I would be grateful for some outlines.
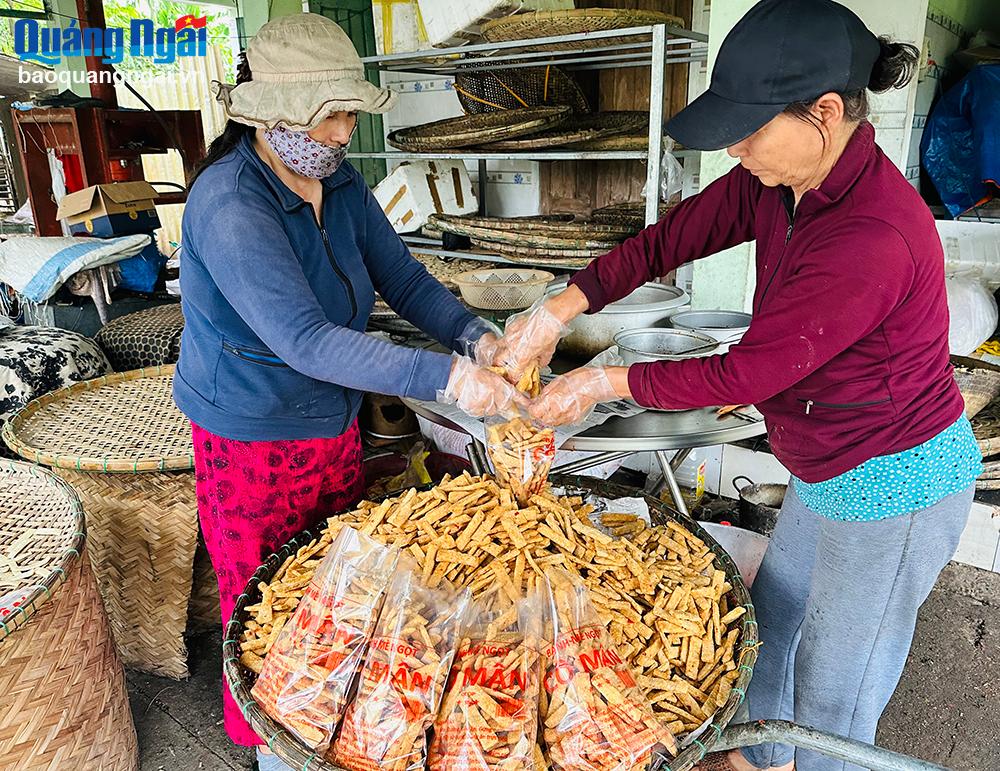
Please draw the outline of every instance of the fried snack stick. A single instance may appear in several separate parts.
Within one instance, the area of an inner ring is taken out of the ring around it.
[[[427,755],[426,737],[440,704],[458,641],[459,630],[469,605],[469,591],[458,592],[448,587],[430,589],[421,585],[419,567],[405,560],[394,576],[387,592],[387,598],[368,648],[356,695],[346,712],[338,736],[328,756],[332,762],[350,771],[419,771],[425,767]]]
[[[347,696],[361,661],[363,651],[373,628],[386,585],[396,561],[396,552],[350,528],[344,528],[310,581],[300,602],[290,620],[270,635],[276,637],[263,663],[261,674],[251,692],[264,711],[309,746],[322,753],[329,746],[347,701]]]
[[[530,365],[520,376],[516,382],[510,378],[507,368],[496,366],[488,367],[489,370],[501,376],[515,384],[516,388],[530,398],[534,399],[541,393],[541,387],[540,370],[536,361]]]
[[[549,587],[547,613],[552,641],[543,651],[544,672],[543,687],[547,697],[543,703],[542,721],[544,738],[553,771],[626,771],[647,768],[656,752],[677,752],[673,737],[654,714],[636,681],[630,668],[617,652],[606,629],[598,623],[587,589],[580,580],[563,571],[552,571],[546,579]]]

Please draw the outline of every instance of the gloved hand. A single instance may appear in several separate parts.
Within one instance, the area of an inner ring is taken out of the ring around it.
[[[472,359],[482,366],[493,366],[493,357],[497,348],[498,340],[503,333],[497,325],[482,318],[476,317],[466,325],[457,340],[457,352]]]
[[[618,400],[620,396],[612,384],[606,368],[585,366],[557,378],[544,388],[540,396],[531,403],[529,410],[531,417],[544,425],[553,426],[576,423],[587,417],[598,403]]]
[[[453,359],[451,373],[445,390],[438,393],[438,401],[445,403],[454,403],[465,412],[475,417],[479,417],[509,413],[516,407],[526,408],[529,400],[502,377],[477,364],[468,358],[455,355]]]
[[[503,337],[498,340],[492,355],[491,365],[504,367],[512,379],[517,380],[520,376],[532,363],[537,362],[540,368],[546,367],[552,359],[558,341],[569,332],[569,328],[547,308],[545,302],[539,301],[532,308],[507,320]]]

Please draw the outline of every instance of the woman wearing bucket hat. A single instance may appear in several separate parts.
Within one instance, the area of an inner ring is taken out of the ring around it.
[[[928,207],[875,143],[866,94],[906,85],[919,56],[916,48],[874,36],[854,13],[832,0],[762,0],[733,28],[721,46],[708,91],[670,121],[666,130],[687,148],[725,149],[741,164],[638,235],[576,274],[566,291],[509,323],[495,356],[515,374],[533,360],[549,361],[566,324],[579,313],[595,312],[684,263],[756,239],[756,285],[751,326],[742,341],[722,356],[609,368],[585,367],[554,380],[530,408],[537,419],[554,424],[576,421],[597,402],[627,397],[647,406],[680,409],[755,403],[766,418],[772,450],[794,477],[752,592],[763,642],[746,697],[752,719],[786,719],[873,743],[879,718],[898,682],[912,638],[917,611],[955,550],[970,509],[981,458],[949,365],[948,322],[941,243]],[[701,769],[845,769],[844,762],[774,743],[706,757]]]
[[[174,385],[175,402],[192,421],[200,521],[219,582],[223,622],[228,621],[238,595],[265,557],[299,531],[356,502],[363,493],[360,439],[356,421],[363,391],[452,402],[475,416],[502,412],[522,398],[510,384],[467,358],[396,346],[363,334],[377,291],[396,312],[453,351],[471,355],[478,344],[481,355],[490,326],[471,314],[407,252],[361,177],[344,159],[359,112],[383,113],[392,107],[395,96],[365,80],[361,62],[348,37],[335,22],[318,15],[301,13],[266,24],[252,40],[234,86],[216,85],[230,119],[193,180],[183,220],[182,302],[186,322]],[[225,729],[239,745],[261,744],[224,688]]]

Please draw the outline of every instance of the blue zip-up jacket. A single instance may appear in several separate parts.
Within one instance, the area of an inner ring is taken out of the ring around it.
[[[364,334],[377,291],[398,314],[452,350],[457,350],[459,336],[478,320],[415,260],[389,224],[360,174],[346,162],[323,182],[322,228],[311,205],[288,188],[256,153],[247,134],[235,149],[205,170],[192,187],[183,216],[181,288],[185,326],[174,383],[174,398],[179,408],[196,424],[217,435],[242,441],[339,437],[356,418],[364,391],[429,400],[446,387],[451,362],[449,355],[393,345]]]

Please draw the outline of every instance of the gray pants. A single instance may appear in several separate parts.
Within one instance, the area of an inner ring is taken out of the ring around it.
[[[974,486],[926,509],[874,522],[841,522],[817,514],[806,508],[790,485],[773,537],[752,588],[762,644],[747,695],[751,719],[785,719],[873,744],[878,721],[898,683],[911,644],[918,610],[956,549],[971,508]],[[754,767],[765,769],[795,761],[798,771],[853,771],[859,767],[786,745],[768,744],[743,749],[744,756]]]

